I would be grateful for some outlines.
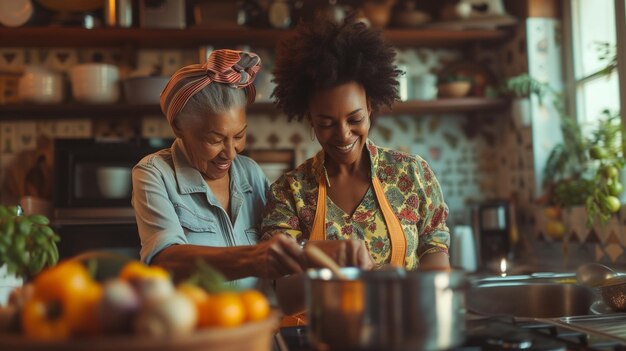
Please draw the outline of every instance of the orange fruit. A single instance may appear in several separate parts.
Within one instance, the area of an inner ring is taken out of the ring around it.
[[[209,320],[209,325],[220,327],[236,327],[242,324],[245,320],[245,310],[244,305],[239,295],[235,293],[228,292],[214,295],[211,295],[209,299],[203,314],[206,314]]]
[[[75,299],[80,297],[88,288],[93,281],[85,267],[81,263],[72,261],[65,261],[55,266],[45,270],[39,275],[34,280],[35,295],[47,301],[54,300],[71,303]]]
[[[197,323],[197,327],[204,327],[210,325],[210,321],[209,314],[206,312],[208,308],[207,306],[209,302],[210,298],[209,294],[204,290],[197,286],[189,284],[182,284],[177,287],[177,291],[185,296],[192,301],[195,307],[198,316]]]
[[[119,276],[122,280],[133,280],[147,278],[165,279],[168,280],[170,279],[170,275],[166,270],[161,267],[157,266],[148,266],[138,261],[133,261],[126,264],[122,269]]]
[[[266,319],[269,314],[270,310],[269,302],[264,295],[260,292],[256,290],[247,290],[239,294],[240,298],[244,306],[245,312],[245,321],[257,321],[261,320]]]

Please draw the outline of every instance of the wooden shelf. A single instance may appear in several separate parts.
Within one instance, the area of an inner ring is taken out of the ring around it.
[[[396,103],[393,107],[391,111],[382,111],[381,114],[391,114],[395,115],[400,114],[420,115],[429,114],[456,113],[473,112],[495,110],[503,109],[509,106],[509,101],[505,99],[501,99],[477,97],[468,97],[466,98],[445,98],[434,100],[428,100],[424,101],[416,100]]]
[[[107,47],[114,46],[118,47],[165,48],[192,48],[207,45],[232,47],[238,45],[246,44],[258,47],[272,47],[282,38],[293,31],[285,30],[243,28],[223,29],[196,27],[184,29],[110,28],[102,28],[88,29],[76,27],[24,27],[12,28],[0,27],[0,47]],[[427,29],[410,30],[406,29],[391,29],[384,31],[385,37],[393,44],[400,47],[447,47],[464,45],[477,42],[498,42],[508,37],[508,32],[503,30],[461,30]]]
[[[121,118],[139,118],[143,116],[161,116],[160,106],[156,105],[106,104],[99,105],[71,103],[71,104],[42,105],[32,104],[18,104],[0,105],[0,121],[32,119],[30,120],[70,119],[81,119],[104,118],[110,119]],[[472,112],[505,109],[508,105],[508,101],[504,99],[480,98],[469,97],[471,98],[447,99],[442,99],[426,101],[414,101],[400,102],[394,105],[391,111],[382,111],[381,114],[390,114],[395,115],[400,114],[415,115]],[[248,114],[265,113],[275,114],[279,112],[272,103],[264,102],[254,104],[248,108]]]

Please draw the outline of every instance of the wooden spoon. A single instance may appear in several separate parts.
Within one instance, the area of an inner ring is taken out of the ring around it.
[[[313,245],[306,245],[304,248],[304,252],[307,258],[317,265],[318,265],[324,268],[328,268],[333,274],[336,277],[343,280],[348,280],[347,276],[341,272],[341,268],[336,262],[320,249]]]

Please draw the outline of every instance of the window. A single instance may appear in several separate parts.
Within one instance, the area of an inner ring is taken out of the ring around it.
[[[576,118],[583,127],[583,130],[587,130],[594,125],[605,109],[615,112],[620,111],[620,78],[621,80],[619,69],[614,69],[610,75],[603,74],[602,70],[609,65],[617,52],[618,32],[626,30],[624,17],[620,18],[615,14],[624,8],[623,4],[626,0],[571,0],[570,5],[573,61],[573,86],[570,90],[575,102],[569,106],[575,111]]]

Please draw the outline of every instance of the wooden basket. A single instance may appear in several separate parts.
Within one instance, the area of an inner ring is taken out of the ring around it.
[[[274,312],[265,320],[251,323],[247,323],[235,328],[209,328],[200,330],[189,336],[177,338],[150,338],[127,336],[110,337],[50,342],[46,342],[31,340],[19,335],[0,334],[0,350],[23,351],[157,351],[205,351],[209,350],[232,351],[270,351],[272,347],[272,336],[278,327],[279,317],[279,312]]]

